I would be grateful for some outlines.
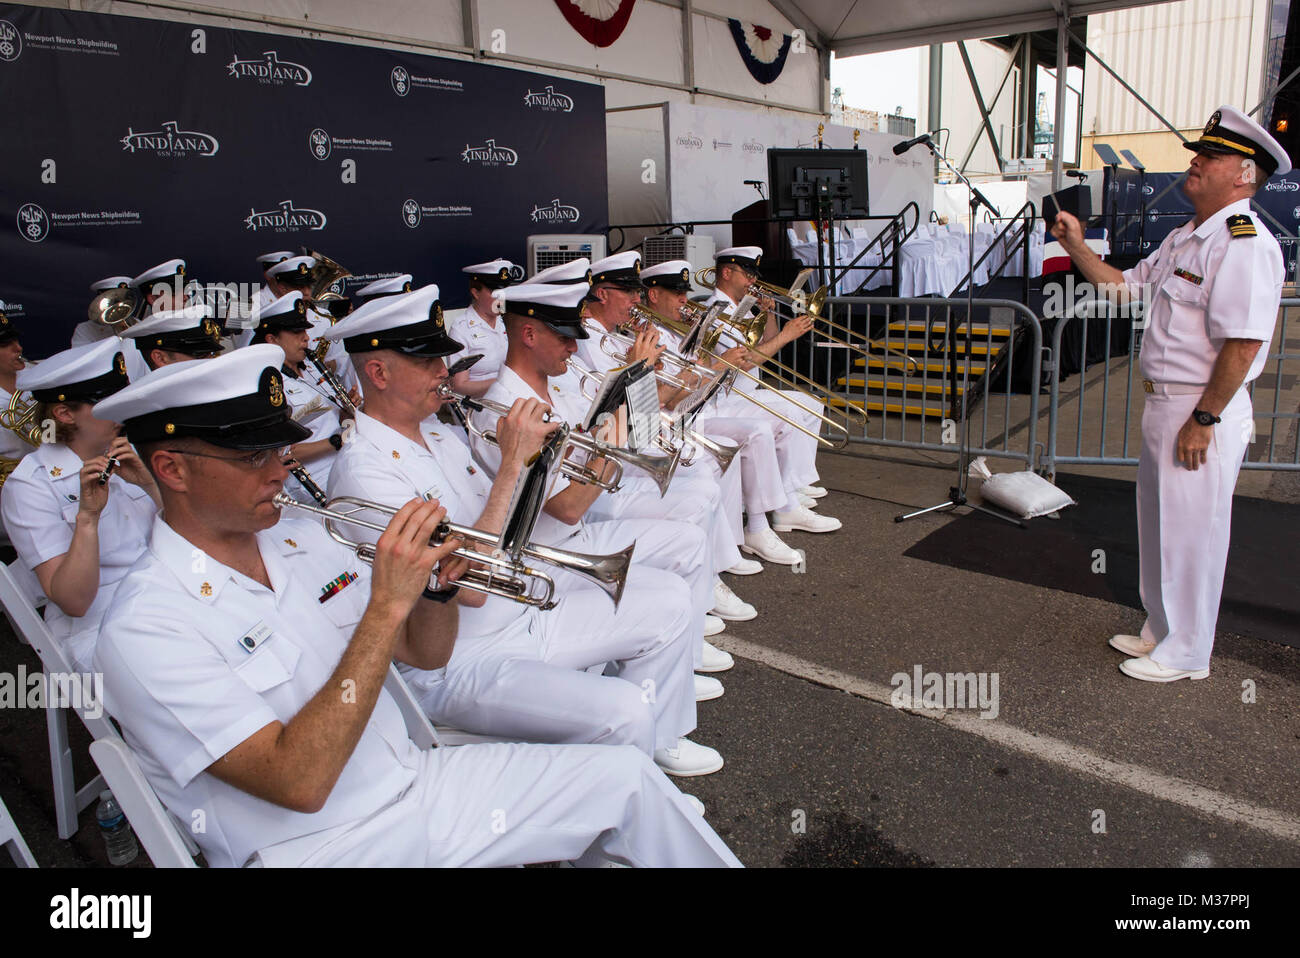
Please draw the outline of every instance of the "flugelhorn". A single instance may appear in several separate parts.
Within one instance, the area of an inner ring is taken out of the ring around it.
[[[556,421],[565,433],[565,442],[590,455],[613,461],[617,473],[612,480],[601,480],[591,469],[566,459],[560,463],[561,473],[573,481],[599,486],[609,492],[617,492],[621,482],[624,465],[630,466],[649,475],[664,495],[678,462],[677,456],[651,456],[632,450],[612,445],[587,434],[576,432],[548,412],[546,421]],[[471,410],[492,412],[502,417],[510,412],[510,406],[491,400],[465,396],[452,390],[448,382],[444,382],[438,389],[439,396]],[[473,426],[471,418],[466,416],[470,431],[485,441],[496,445],[495,430],[480,430]]]

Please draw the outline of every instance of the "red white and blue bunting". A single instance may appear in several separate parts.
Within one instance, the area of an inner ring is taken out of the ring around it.
[[[618,39],[627,25],[635,0],[555,0],[556,4],[567,21],[586,41],[598,47],[608,47]]]
[[[739,53],[751,75],[760,83],[769,84],[775,81],[782,73],[792,41],[792,36],[778,34],[770,28],[754,24],[743,24],[737,19],[729,18],[728,22]]]

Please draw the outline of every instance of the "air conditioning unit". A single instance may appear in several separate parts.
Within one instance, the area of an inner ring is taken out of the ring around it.
[[[695,283],[694,276],[696,271],[714,265],[716,246],[714,238],[710,235],[673,233],[646,237],[642,244],[642,269],[672,260],[686,260],[691,264],[692,280],[691,297],[711,294],[711,290]]]
[[[594,262],[606,256],[606,241],[604,236],[592,234],[539,234],[529,236],[527,241],[528,274],[529,278],[542,270],[585,257]]]

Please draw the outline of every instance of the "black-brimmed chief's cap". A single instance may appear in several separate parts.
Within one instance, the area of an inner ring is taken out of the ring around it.
[[[28,391],[37,402],[96,402],[127,386],[129,382],[122,342],[117,336],[101,341],[64,350],[34,365],[28,365],[16,374],[16,392]]]
[[[341,341],[349,355],[387,349],[414,356],[441,357],[459,352],[465,347],[447,334],[437,284],[431,284],[406,294],[371,300],[323,333],[321,337],[333,341]]]
[[[555,332],[567,337],[577,339],[588,339],[589,335],[583,326],[581,316],[581,306],[591,287],[585,283],[578,283],[562,286],[543,283],[528,283],[507,288],[494,294],[495,298],[502,302],[502,310],[508,318],[512,316],[539,320]]]
[[[1267,177],[1275,174],[1285,174],[1291,171],[1290,158],[1284,149],[1263,127],[1241,111],[1229,105],[1223,105],[1212,114],[1199,139],[1183,143],[1184,148],[1198,152],[1238,155],[1255,161]]]

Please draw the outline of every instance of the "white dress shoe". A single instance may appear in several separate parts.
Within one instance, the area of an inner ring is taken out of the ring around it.
[[[763,571],[763,567],[760,562],[742,557],[734,566],[724,571],[730,574],[744,576],[759,574]]]
[[[1122,634],[1115,634],[1107,641],[1110,646],[1127,655],[1137,657],[1147,656],[1152,652],[1158,643],[1153,639],[1149,640],[1134,635]]]
[[[694,674],[694,681],[695,701],[700,702],[720,698],[724,693],[724,687],[720,681],[705,675]]]
[[[712,614],[706,614],[703,636],[708,637],[719,634],[725,630],[725,622],[717,616]]]
[[[667,749],[657,749],[654,753],[654,761],[666,774],[678,777],[689,777],[710,774],[721,769],[724,763],[722,757],[715,749],[692,742],[685,738],[679,738],[675,748]]]
[[[818,499],[825,497],[828,493],[826,489],[816,486],[805,486],[797,489],[796,492],[809,498]]]
[[[697,668],[697,672],[713,673],[726,671],[734,667],[734,658],[724,650],[720,649],[705,641],[703,645],[702,662]]]
[[[1185,678],[1196,680],[1208,678],[1209,669],[1193,670],[1176,669],[1163,667],[1147,656],[1142,656],[1129,659],[1120,664],[1120,670],[1130,677],[1151,682],[1166,683]]]
[[[773,530],[769,528],[757,533],[745,533],[745,543],[739,547],[742,551],[757,555],[763,560],[779,564],[792,566],[801,562],[801,556],[778,538]]]
[[[683,793],[684,798],[689,802],[692,807],[701,817],[705,816],[706,809],[703,802],[693,795]]]
[[[816,533],[832,532],[841,528],[842,524],[839,520],[831,517],[818,515],[802,507],[794,511],[774,513],[772,527],[776,532],[785,532],[797,530]]]
[[[743,601],[722,581],[718,580],[715,584],[714,591],[715,603],[711,614],[728,621],[748,621],[756,618],[757,612],[752,605]]]
[[[796,497],[801,507],[805,509],[811,510],[816,508],[818,504],[816,500],[801,493],[796,493]]]

